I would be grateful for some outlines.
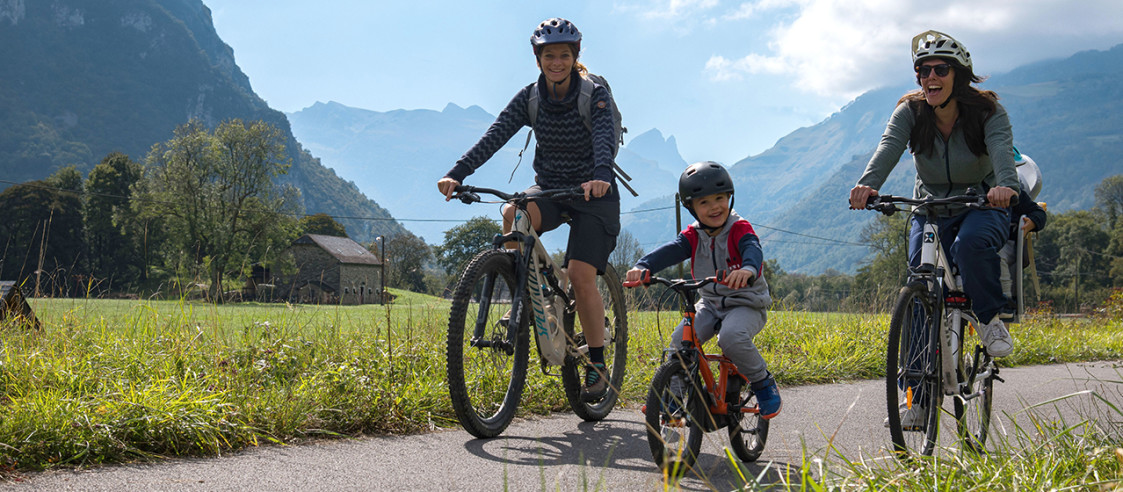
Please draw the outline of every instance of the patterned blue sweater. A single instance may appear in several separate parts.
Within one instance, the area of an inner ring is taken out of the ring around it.
[[[534,129],[536,144],[533,168],[536,173],[536,183],[544,189],[570,188],[594,179],[612,183],[613,187],[609,195],[619,199],[614,180],[612,150],[614,134],[609,92],[599,85],[593,90],[591,119],[593,128],[591,132],[585,125],[576,104],[579,91],[578,73],[574,70],[568,94],[560,101],[551,100],[546,91],[545,76],[539,75],[539,108]],[[530,91],[536,86],[532,83],[518,92],[477,143],[462,156],[446,176],[461,182],[489,159],[523,127],[530,125],[527,109]]]

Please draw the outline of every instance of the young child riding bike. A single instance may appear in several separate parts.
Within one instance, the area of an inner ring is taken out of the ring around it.
[[[776,384],[753,340],[766,324],[766,311],[771,302],[768,286],[761,273],[763,256],[759,241],[751,225],[732,210],[734,187],[728,171],[718,163],[707,161],[689,165],[679,179],[679,194],[684,206],[696,221],[674,239],[641,258],[626,275],[626,282],[641,281],[647,271],[656,272],[690,258],[692,277],[697,279],[715,276],[720,270],[726,270],[725,284],[715,284],[701,289],[701,299],[696,306],[694,328],[702,344],[717,334],[719,347],[748,381],[757,398],[761,418],[772,419],[781,411],[781,401]],[[671,347],[679,347],[684,330],[681,323],[673,334]]]

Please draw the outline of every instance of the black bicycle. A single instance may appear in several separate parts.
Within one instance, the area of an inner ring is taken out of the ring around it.
[[[581,188],[543,191],[535,194],[507,193],[498,190],[460,185],[456,187],[454,197],[467,204],[482,202],[479,193],[494,195],[502,201],[486,203],[508,203],[517,207],[512,232],[494,237],[493,247],[477,254],[463,272],[454,291],[447,336],[447,380],[454,410],[461,425],[475,437],[487,438],[499,435],[514,418],[525,384],[528,368],[530,329],[533,325],[540,365],[544,374],[561,377],[566,396],[576,414],[587,422],[603,420],[614,407],[624,378],[627,355],[627,317],[621,283],[610,263],[596,281],[605,309],[605,358],[609,387],[607,394],[598,401],[584,402],[581,398],[582,376],[588,349],[576,310],[576,302],[565,271],[554,263],[531,226],[527,205],[537,199],[572,200],[584,199],[584,192]]]

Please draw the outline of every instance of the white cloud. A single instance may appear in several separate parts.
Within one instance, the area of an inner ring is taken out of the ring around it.
[[[629,12],[646,19],[662,19],[675,20],[691,18],[718,5],[720,0],[659,0],[652,2],[627,2],[618,4],[614,7],[620,11]]]
[[[712,80],[725,81],[762,73],[788,75],[794,79],[795,86],[810,93],[833,97],[851,97],[869,89],[906,79],[910,59],[908,44],[913,35],[927,29],[939,29],[954,36],[971,49],[979,73],[984,74],[1008,70],[1022,64],[1047,58],[1067,56],[1093,39],[1102,40],[1095,44],[1105,48],[1123,41],[1123,3],[1116,0],[1089,0],[1078,2],[1063,0],[947,0],[938,4],[916,0],[762,0],[733,7],[723,19],[734,25],[750,18],[763,19],[771,9],[795,7],[795,16],[777,22],[755,46],[767,45],[767,52],[730,53],[731,47],[722,47],[727,52],[715,53],[706,64],[705,72]]]

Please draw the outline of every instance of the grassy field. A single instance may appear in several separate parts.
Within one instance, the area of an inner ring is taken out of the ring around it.
[[[218,306],[188,302],[50,299],[30,300],[45,329],[35,334],[8,325],[0,342],[0,473],[60,466],[121,462],[157,456],[213,455],[266,442],[289,442],[314,436],[411,433],[456,425],[445,382],[444,346],[448,301],[396,291],[401,295],[392,306],[303,306],[243,304]],[[757,343],[782,386],[879,377],[884,369],[885,315],[821,313],[771,312]],[[1041,315],[1014,329],[1018,347],[1004,365],[1123,359],[1123,323],[1120,316],[1063,320]],[[678,315],[671,312],[631,314],[628,373],[621,393],[626,403],[641,399]],[[542,374],[534,360],[520,410],[523,414],[569,410],[559,380]]]

